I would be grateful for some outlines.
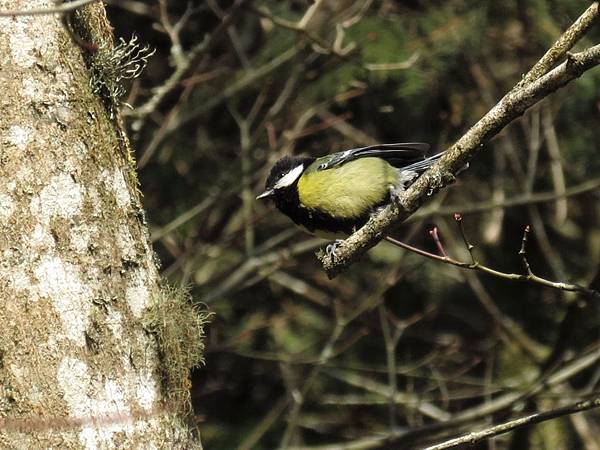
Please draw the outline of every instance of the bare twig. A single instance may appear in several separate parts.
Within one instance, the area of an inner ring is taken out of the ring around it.
[[[517,348],[526,356],[536,363],[543,361],[548,352],[547,348],[532,338],[517,322],[507,315],[498,307],[493,298],[475,273],[470,271],[463,273],[464,278],[471,289],[478,299],[480,303],[497,324],[500,337],[503,340],[512,348]]]
[[[536,107],[532,108],[531,119],[529,127],[525,127],[525,131],[528,136],[528,147],[529,153],[526,171],[527,171],[524,182],[524,191],[530,194],[533,190],[539,159],[539,151],[541,146],[540,129],[540,108]]]
[[[389,286],[394,284],[398,281],[400,261],[398,265],[388,270],[387,274],[382,277],[382,281],[375,286],[371,294],[366,297],[359,305],[346,315],[342,315],[336,308],[336,315],[335,324],[329,337],[324,345],[314,366],[305,378],[301,388],[295,391],[293,397],[294,402],[291,407],[288,417],[288,424],[282,438],[281,448],[288,448],[299,424],[299,416],[305,400],[318,376],[322,371],[324,366],[337,354],[335,350],[336,345],[339,339],[348,326],[361,315],[381,303],[383,294],[387,290]]]
[[[273,425],[284,412],[287,406],[289,401],[287,397],[281,397],[275,404],[251,431],[245,434],[244,440],[242,442],[237,448],[237,450],[249,450],[253,448],[261,438]]]
[[[414,52],[409,58],[404,61],[395,63],[365,63],[364,66],[367,70],[372,71],[380,71],[401,70],[405,70],[413,67],[418,60],[420,56],[419,52]]]
[[[532,272],[526,255],[526,245],[530,227],[525,227],[520,249],[518,253],[520,256],[525,269],[526,274],[507,273],[496,270],[482,264],[474,257],[472,244],[467,239],[462,226],[462,216],[459,214],[455,214],[455,219],[459,225],[467,250],[471,253],[472,263],[460,261],[448,256],[440,239],[436,226],[431,230],[430,234],[436,245],[441,256],[417,248],[397,240],[389,236],[385,236],[384,239],[397,246],[434,260],[466,269],[478,271],[504,279],[523,282],[545,286],[564,291],[576,292],[591,298],[600,298],[600,292],[580,285],[562,282],[555,282],[536,275]]]
[[[296,432],[298,424],[299,416],[307,395],[312,388],[322,368],[322,365],[330,359],[334,354],[334,348],[346,325],[342,319],[336,321],[335,325],[331,334],[321,351],[319,357],[319,361],[311,370],[309,374],[306,378],[300,389],[295,390],[292,395],[293,401],[288,417],[288,423],[281,441],[281,448],[288,448]]]
[[[557,223],[562,224],[567,219],[568,209],[568,205],[566,197],[562,196],[566,190],[566,186],[564,170],[558,139],[551,114],[550,107],[546,104],[543,108],[541,121],[547,150],[550,157],[550,167],[552,175],[552,179],[555,191],[558,197],[556,203],[555,215]]]
[[[287,259],[299,254],[305,253],[314,249],[322,244],[322,240],[318,238],[313,238],[298,243],[285,250],[274,251],[261,255],[251,257],[247,259],[235,270],[217,285],[214,290],[203,296],[202,301],[208,304],[218,298],[238,288],[247,278],[251,274],[253,274],[260,269],[267,266],[276,266]]]
[[[462,218],[462,214],[454,213],[454,220],[457,222],[464,244],[470,255],[472,264],[478,264],[474,255],[474,246],[469,240],[466,235]]]
[[[386,235],[393,226],[405,219],[421,205],[427,197],[454,181],[454,175],[463,168],[465,163],[482,150],[484,144],[502,129],[531,106],[600,63],[600,44],[579,53],[568,53],[566,61],[544,75],[534,79],[528,84],[519,83],[496,105],[451,147],[444,156],[401,195],[397,204],[390,205],[382,211],[370,219],[368,223],[338,246],[335,259],[324,257],[320,258],[324,268],[330,277],[336,276]],[[564,34],[550,50],[553,55],[566,53],[568,49],[564,46],[574,44],[574,39],[565,39]],[[579,20],[565,34],[581,36],[588,27],[588,21]],[[589,22],[598,16],[598,5],[596,1],[582,17],[589,17]],[[548,57],[541,67],[547,68],[549,61],[554,61],[554,57]],[[573,30],[576,25],[580,27]]]
[[[491,437],[495,436],[527,426],[583,411],[600,407],[600,397],[591,400],[578,402],[571,405],[514,419],[498,425],[476,432],[472,432],[457,438],[435,445],[426,448],[425,450],[442,450],[454,448],[463,445],[472,445]]]
[[[531,229],[529,225],[526,225],[523,234],[521,242],[521,246],[519,251],[525,271],[528,276],[533,276],[527,257],[527,249],[526,249],[528,237]]]
[[[176,62],[178,63],[175,70],[167,80],[160,86],[154,88],[152,97],[134,111],[128,114],[136,119],[132,125],[133,130],[139,130],[143,125],[145,118],[150,114],[156,110],[166,96],[176,88],[178,87],[182,79],[188,74],[191,69],[196,67],[197,62],[203,54],[209,50],[218,40],[222,33],[226,31],[241,7],[247,0],[236,0],[233,5],[229,8],[227,15],[222,18],[219,24],[213,32],[185,54],[180,56]]]
[[[329,369],[324,372],[329,376],[347,384],[359,388],[387,399],[388,403],[392,401],[394,405],[398,404],[403,406],[408,410],[415,410],[422,414],[439,422],[443,422],[451,418],[450,414],[434,404],[423,399],[419,396],[413,393],[398,391],[397,387],[393,388],[390,386],[379,382],[370,377],[359,376],[350,372],[337,369]]]
[[[343,47],[343,41],[345,34],[345,29],[355,23],[362,15],[372,0],[368,0],[363,6],[364,10],[356,16],[348,21],[336,24],[336,36],[332,45],[313,32],[312,27],[308,27],[306,18],[310,16],[310,12],[314,5],[311,7],[300,21],[295,22],[279,18],[273,15],[264,8],[256,7],[251,7],[251,10],[262,17],[268,19],[274,24],[280,27],[297,33],[305,38],[312,43],[313,48],[316,52],[334,56],[342,60],[358,65],[366,70],[375,72],[378,71],[405,70],[414,66],[420,56],[419,52],[415,52],[404,61],[391,63],[365,63],[358,59],[350,59],[357,47],[356,42],[351,42]]]
[[[543,392],[568,380],[597,363],[600,358],[600,348],[596,349],[570,362],[546,378],[540,379],[521,391],[507,393],[493,399],[489,402],[471,407],[456,414],[446,421],[409,430],[394,431],[384,435],[370,436],[349,442],[339,442],[329,445],[314,447],[293,447],[292,450],[334,450],[342,448],[351,449],[356,449],[393,448],[408,448],[408,443],[414,443],[416,439],[428,436],[429,441],[436,436],[449,430],[457,430],[478,422],[492,414],[509,409],[520,400],[531,398]]]
[[[251,136],[251,128],[256,117],[265,100],[265,89],[257,96],[257,97],[251,110],[246,117],[242,117],[233,105],[228,105],[231,114],[237,124],[240,131],[240,155],[242,179],[242,195],[245,236],[245,244],[247,257],[252,254],[254,246],[254,230],[252,220],[252,214],[254,202],[254,196],[252,192],[251,181],[251,162],[250,158]]]
[[[443,258],[449,259],[444,247],[440,240],[437,227],[435,227],[429,231],[429,233],[435,243],[438,250],[441,254]]]
[[[255,69],[248,69],[242,77],[236,80],[217,95],[213,96],[197,107],[191,110],[181,117],[177,124],[170,128],[168,132],[173,132],[175,129],[185,125],[196,119],[200,115],[208,111],[232,97],[248,86],[264,78],[291,61],[304,49],[304,45],[300,43],[289,48],[263,65]]]
[[[179,34],[181,30],[194,11],[189,3],[184,13],[178,21],[174,24],[172,24],[169,17],[167,4],[166,0],[159,0],[159,7],[161,22],[162,26],[169,37],[171,44],[170,50],[173,61],[176,68],[183,67],[187,62],[187,57],[184,53]]]
[[[335,56],[343,60],[347,60],[349,55],[355,48],[355,44],[351,43],[344,48],[341,48],[341,43],[336,46],[330,45],[310,29],[313,27],[308,27],[305,19],[310,15],[310,11],[314,4],[307,10],[307,12],[299,22],[294,22],[278,18],[263,8],[255,7],[251,7],[251,10],[257,14],[269,20],[274,24],[278,26],[295,32],[305,37],[308,41],[312,43],[315,50],[321,53]]]
[[[250,64],[248,57],[245,52],[239,35],[235,27],[232,24],[227,31],[228,34],[233,47],[243,67],[247,68]],[[225,16],[225,12],[223,11],[215,0],[207,0],[206,2],[210,9],[222,20]]]

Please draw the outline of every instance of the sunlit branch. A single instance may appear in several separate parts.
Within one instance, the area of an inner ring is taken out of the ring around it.
[[[343,271],[369,249],[375,245],[395,226],[419,208],[426,199],[455,180],[455,175],[463,169],[465,164],[483,150],[484,144],[530,107],[600,63],[600,44],[578,53],[568,53],[569,49],[585,32],[600,12],[596,1],[582,16],[553,46],[536,66],[545,70],[535,70],[535,75],[528,76],[529,82],[520,82],[450,148],[444,156],[399,197],[398,202],[389,206],[371,218],[368,223],[337,247],[335,259],[321,255],[320,260],[329,277],[333,277]],[[566,60],[554,69],[542,75],[554,62],[566,54]],[[576,36],[570,39],[565,38],[566,34]]]
[[[424,450],[444,450],[466,445],[472,445],[492,437],[530,425],[535,424],[583,411],[600,407],[600,397],[591,400],[583,401],[567,406],[543,412],[532,414],[502,423],[477,432],[471,432],[457,438],[452,439],[445,442],[428,447]]]

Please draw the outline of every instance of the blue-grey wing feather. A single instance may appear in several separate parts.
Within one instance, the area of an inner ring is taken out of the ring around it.
[[[442,156],[443,156],[445,152],[442,152],[437,154],[424,159],[424,160],[409,164],[409,165],[402,167],[402,170],[407,170],[411,171],[420,172],[427,170],[431,166]]]

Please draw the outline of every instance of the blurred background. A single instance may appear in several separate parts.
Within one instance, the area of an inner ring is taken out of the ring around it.
[[[206,340],[206,364],[191,374],[194,413],[206,449],[341,448],[414,448],[531,411],[547,409],[584,399],[598,389],[600,353],[597,304],[560,290],[519,283],[445,265],[383,242],[336,279],[329,281],[313,253],[327,243],[300,232],[270,204],[255,201],[272,164],[285,153],[318,155],[379,142],[425,141],[437,152],[446,149],[507,92],[591,2],[580,0],[467,0],[243,1],[118,0],[108,4],[116,35],[128,39],[133,35],[157,50],[144,73],[131,84],[123,112],[134,145],[154,248],[160,258],[162,274],[172,283],[190,285],[194,298],[214,312]],[[600,255],[600,91],[600,69],[594,69],[537,105],[493,139],[454,184],[430,199],[422,209],[396,230],[395,237],[437,254],[429,232],[436,225],[447,253],[460,260],[471,261],[452,213],[462,212],[465,231],[480,262],[504,272],[524,272],[519,252],[524,226],[532,225],[527,254],[534,273],[556,281],[569,281],[588,286],[598,272]],[[591,412],[548,422],[480,444],[481,449],[600,449],[600,413]],[[600,31],[596,25],[575,49],[600,42]]]

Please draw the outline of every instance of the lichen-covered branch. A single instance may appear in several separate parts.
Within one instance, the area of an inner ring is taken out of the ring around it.
[[[559,61],[564,58],[567,53],[583,36],[588,30],[594,22],[598,15],[598,2],[594,2],[588,8],[559,38],[556,42],[530,70],[523,78],[519,84],[520,86],[524,86],[536,80],[547,72]]]
[[[319,256],[325,270],[330,278],[335,277],[368,250],[378,243],[393,227],[404,220],[421,206],[425,199],[455,180],[455,175],[476,155],[483,150],[484,144],[530,107],[600,63],[600,45],[596,45],[578,53],[568,53],[569,48],[599,14],[598,1],[584,13],[588,20],[579,20],[567,31],[575,38],[567,39],[561,37],[548,53],[555,55],[567,55],[566,60],[548,73],[537,77],[531,74],[529,83],[520,82],[452,146],[442,158],[401,195],[397,203],[389,206],[371,218],[368,223],[338,246],[335,260],[323,254]],[[553,58],[545,56],[544,69],[549,68]]]

